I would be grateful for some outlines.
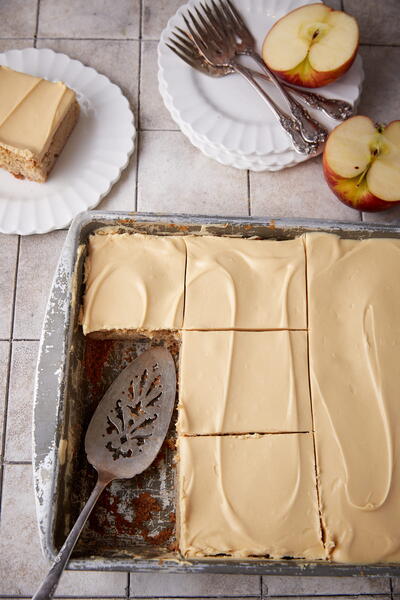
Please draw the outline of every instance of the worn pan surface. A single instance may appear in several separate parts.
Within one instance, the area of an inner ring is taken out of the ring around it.
[[[324,221],[166,215],[93,211],[79,215],[72,224],[66,240],[55,276],[44,321],[36,378],[33,424],[33,445],[34,477],[38,523],[43,551],[50,558],[54,558],[88,496],[95,477],[94,470],[86,463],[83,445],[84,433],[99,399],[122,368],[150,345],[161,345],[170,349],[177,363],[179,355],[179,337],[172,334],[158,335],[151,340],[140,337],[134,340],[85,340],[78,323],[86,242],[91,232],[103,227],[112,227],[156,235],[184,235],[189,233],[277,239],[289,239],[309,231],[324,231],[355,239],[371,237],[400,237],[400,227],[362,223],[347,223]],[[101,498],[83,533],[69,565],[72,569],[92,569],[187,572],[254,573],[269,575],[365,575],[388,576],[400,575],[400,565],[344,565],[294,560],[271,561],[263,559],[235,560],[226,558],[190,561],[182,560],[176,548],[175,531],[175,421],[173,417],[168,435],[154,464],[149,470],[131,481],[114,482]]]

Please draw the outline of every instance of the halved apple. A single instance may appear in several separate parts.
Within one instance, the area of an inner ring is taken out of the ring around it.
[[[336,127],[329,135],[323,155],[323,162],[324,174],[329,186],[338,198],[346,204],[358,210],[365,211],[375,211],[384,210],[400,202],[400,120],[393,121],[386,127],[374,124],[370,118],[365,116],[354,116]]]
[[[292,11],[275,23],[268,33],[263,44],[262,55],[267,66],[281,78],[296,85],[313,88],[318,87],[331,83],[346,72],[354,61],[359,43],[359,31],[356,19],[341,11],[334,10],[324,4],[320,3],[303,6]]]

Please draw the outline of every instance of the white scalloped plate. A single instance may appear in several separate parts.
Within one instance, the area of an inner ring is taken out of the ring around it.
[[[4,233],[17,233],[23,235],[46,232],[67,227],[76,215],[97,205],[118,179],[134,148],[135,130],[133,116],[128,102],[119,88],[103,75],[77,61],[48,49],[13,50],[0,54],[0,63],[16,70],[55,81],[60,80],[64,82],[76,92],[81,110],[80,118],[46,183],[38,183],[17,179],[4,170],[0,168],[0,231]]]
[[[301,155],[294,150],[290,150],[280,153],[271,153],[263,156],[252,154],[246,155],[233,153],[223,149],[217,148],[205,142],[189,129],[185,124],[180,122],[173,108],[168,94],[163,89],[163,99],[174,120],[178,123],[181,130],[188,138],[192,144],[196,147],[206,156],[226,166],[231,166],[241,170],[262,171],[274,171],[293,166],[308,159],[308,156]],[[160,81],[160,92],[163,88],[163,84]]]
[[[311,157],[301,155],[292,149],[281,153],[272,153],[265,155],[248,154],[248,155],[239,154],[215,147],[205,142],[194,134],[185,124],[180,122],[178,117],[172,105],[171,99],[165,90],[162,81],[159,86],[166,106],[184,134],[185,134],[193,145],[209,158],[213,159],[224,165],[234,167],[241,170],[262,171],[275,171],[294,166],[309,159]],[[356,108],[358,100],[354,107]]]
[[[158,49],[158,57],[160,92],[164,99],[168,97],[176,122],[198,140],[215,149],[241,155],[253,155],[265,156],[272,153],[278,154],[292,152],[293,148],[289,139],[268,108],[246,81],[236,74],[221,78],[209,77],[191,68],[174,54],[166,45],[166,41],[175,25],[184,27],[182,15],[187,9],[197,4],[199,0],[189,0],[169,21],[162,34]],[[314,2],[311,0],[235,0],[236,5],[243,15],[260,48],[266,33],[276,20],[288,12],[300,6]],[[363,77],[361,58],[358,56],[352,67],[340,80],[318,90],[328,97],[336,97],[346,100],[355,105],[359,99]],[[338,123],[311,109],[309,111],[330,129]],[[281,102],[275,90],[266,82],[268,92],[279,102]]]

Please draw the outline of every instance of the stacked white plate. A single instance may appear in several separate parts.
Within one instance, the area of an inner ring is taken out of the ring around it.
[[[176,25],[186,29],[182,16],[190,8],[199,4],[199,0],[188,0],[169,21],[162,34],[158,49],[158,71],[159,89],[164,102],[172,117],[189,140],[207,156],[227,165],[242,169],[257,171],[268,170],[272,171],[291,166],[310,158],[296,153],[289,138],[265,103],[240,75],[234,74],[218,78],[213,78],[191,68],[167,47],[166,43]],[[293,9],[313,2],[313,0],[233,0],[236,6],[242,14],[260,49],[266,33],[277,20]],[[361,59],[359,55],[350,70],[337,82],[314,91],[328,97],[346,100],[356,107],[360,96],[363,74]],[[322,112],[306,107],[308,111],[331,131],[339,122],[325,116]],[[278,93],[270,83],[259,81],[282,108],[287,110]],[[247,59],[246,65],[251,66]]]

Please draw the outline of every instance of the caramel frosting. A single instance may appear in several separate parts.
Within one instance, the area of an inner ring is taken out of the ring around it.
[[[310,346],[310,372],[322,514],[329,551],[333,561],[363,563],[400,560],[400,536],[397,525],[400,518],[400,365],[400,241],[392,239],[347,240],[325,234],[307,234],[306,246],[308,267]]]
[[[306,329],[305,253],[302,239],[283,241],[249,240],[234,238],[200,236],[187,236],[185,240],[187,247],[186,303],[184,321],[184,329],[257,329]]]
[[[217,436],[183,437],[179,440],[180,459],[179,464],[180,549],[184,556],[191,557],[225,554],[239,558],[251,556],[267,556],[271,558],[298,557],[309,559],[320,559],[326,557],[321,537],[316,490],[312,434],[277,434],[260,436]]]
[[[88,255],[85,265],[86,292],[84,297],[82,323],[84,334],[97,331],[136,329],[142,330],[177,329],[183,325],[184,281],[186,254],[184,241],[181,237],[155,236],[136,234],[127,234],[99,233],[91,236],[88,245]]]
[[[306,331],[270,331],[266,332],[218,331],[183,331],[180,358],[180,384],[178,434],[204,434],[227,433],[311,431],[312,427],[308,380],[307,335]]]
[[[75,93],[62,82],[53,83],[41,78],[14,71],[4,66],[0,66],[0,144],[8,149],[15,151],[27,158],[35,157],[40,160],[46,152],[58,127],[71,105],[75,100]]]

